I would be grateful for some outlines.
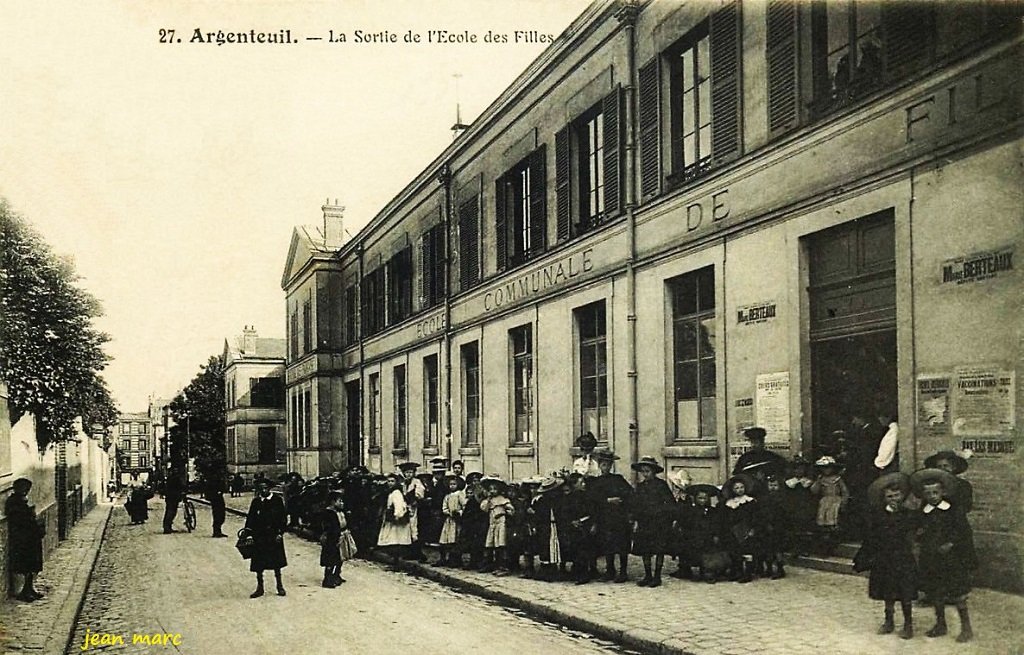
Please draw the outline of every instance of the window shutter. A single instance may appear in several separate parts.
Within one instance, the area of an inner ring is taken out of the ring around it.
[[[710,27],[712,133],[712,156],[715,164],[737,157],[740,150],[739,52],[739,4],[733,0],[712,15]]]
[[[546,212],[546,146],[542,145],[531,155],[530,168],[530,224],[531,256],[541,254],[546,248],[547,219]]]
[[[570,162],[570,126],[567,125],[555,135],[555,160],[557,240],[562,241],[571,237]]]
[[[656,57],[639,69],[638,106],[640,159],[640,184],[641,196],[644,200],[659,194],[661,181],[660,164],[660,58]]]
[[[372,333],[372,314],[370,300],[373,296],[373,277],[376,272],[371,272],[364,277],[360,283],[361,291],[360,295],[362,334],[367,335]]]
[[[927,64],[932,55],[934,29],[933,28],[933,15],[930,5],[922,2],[887,2],[882,5],[883,42],[886,76],[889,80],[897,79],[910,74]]]
[[[613,216],[618,214],[621,208],[621,192],[622,182],[620,173],[622,129],[622,123],[620,119],[620,111],[622,104],[622,94],[619,86],[614,91],[603,99],[602,103],[603,125],[603,138],[604,198],[605,212],[607,216]]]
[[[479,257],[478,202],[476,196],[461,205],[460,210],[459,232],[460,238],[460,287],[464,290],[474,285],[478,281],[479,269]]]
[[[495,234],[497,265],[497,270],[502,272],[507,266],[507,225],[505,211],[506,207],[505,192],[505,179],[502,178],[496,181],[496,193]]]
[[[432,232],[429,230],[419,237],[419,248],[418,248],[420,260],[418,268],[419,272],[418,281],[418,295],[421,308],[431,307],[432,299],[430,294],[432,286],[433,259],[431,251],[432,245]]]
[[[795,0],[771,0],[767,7],[767,61],[768,123],[770,137],[780,134],[796,126],[798,122],[797,104],[797,59],[796,55],[797,7]]]
[[[447,241],[443,222],[434,229],[435,237],[433,248],[434,250],[434,271],[433,278],[434,284],[433,291],[435,304],[441,301],[446,294],[447,286],[446,264],[447,246]]]

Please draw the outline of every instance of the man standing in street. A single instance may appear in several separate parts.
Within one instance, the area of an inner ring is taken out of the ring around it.
[[[164,491],[165,509],[163,520],[163,533],[168,534],[176,532],[173,528],[173,523],[185,490],[185,484],[181,471],[172,471],[169,476],[166,482]]]
[[[212,514],[212,526],[213,532],[212,537],[217,538],[223,538],[228,536],[221,531],[226,515],[226,507],[223,495],[224,489],[224,478],[222,474],[218,473],[211,473],[205,483],[204,492],[204,498],[210,503]]]

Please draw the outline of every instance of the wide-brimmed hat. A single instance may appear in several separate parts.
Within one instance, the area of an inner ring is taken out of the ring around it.
[[[409,470],[415,470],[419,468],[419,463],[415,462],[408,461],[399,464],[397,468],[402,471]]]
[[[825,455],[815,461],[814,466],[820,468],[829,467],[833,467],[838,469],[843,467],[834,457],[829,455]]]
[[[884,493],[888,488],[895,486],[899,488],[903,493],[905,498],[909,494],[911,486],[910,481],[910,476],[904,473],[898,472],[893,472],[879,477],[870,484],[867,490],[867,495],[870,506],[874,507],[878,507],[885,504]]]
[[[754,491],[756,484],[755,480],[748,474],[743,472],[732,475],[726,482],[722,489],[722,494],[727,497],[732,497],[732,487],[735,482],[742,482],[744,485],[744,490],[747,495],[749,495]]]
[[[497,486],[501,488],[508,488],[508,483],[504,481],[501,477],[496,474],[490,474],[482,477],[481,482],[482,486]]]
[[[642,467],[650,467],[656,474],[665,470],[657,461],[653,456],[645,456],[640,458],[637,462],[631,464],[631,468],[638,471]]]
[[[746,438],[750,440],[765,440],[767,433],[763,427],[755,426],[752,427],[749,427],[743,430],[743,433]]]
[[[598,460],[603,460],[612,461],[621,459],[614,452],[606,448],[604,448],[595,450],[592,456]]]
[[[455,481],[459,483],[462,483],[462,478],[452,473],[448,473],[442,478],[442,482],[447,485],[451,481]]]
[[[587,448],[592,449],[597,446],[597,440],[593,434],[589,431],[579,436],[576,440],[576,446],[586,449]]]
[[[542,485],[546,477],[538,475],[534,475],[525,478],[521,480],[521,484],[526,485]]]
[[[918,497],[923,499],[923,487],[927,484],[937,482],[941,483],[943,487],[943,496],[948,499],[955,500],[958,496],[960,484],[958,479],[952,474],[941,469],[933,468],[924,468],[914,472],[910,477],[911,486],[914,492]]]
[[[556,476],[549,476],[551,477],[544,478],[537,490],[537,493],[543,493],[551,491],[558,488],[564,484],[564,479]]]
[[[431,470],[433,472],[442,472],[448,470],[448,463],[447,458],[441,457],[435,457],[430,460]]]
[[[696,497],[697,494],[703,492],[708,494],[712,497],[718,497],[721,495],[721,491],[718,486],[704,483],[696,483],[688,486],[685,491],[686,495],[690,497]]]
[[[483,473],[474,471],[466,474],[465,479],[467,483],[481,480],[483,477]]]
[[[947,460],[951,462],[953,468],[952,475],[959,475],[968,469],[968,463],[967,459],[951,450],[944,450],[936,453],[928,457],[923,461],[926,468],[938,468],[937,463],[941,460]]]

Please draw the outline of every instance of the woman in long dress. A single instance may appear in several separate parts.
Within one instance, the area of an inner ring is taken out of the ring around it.
[[[255,547],[250,563],[250,570],[256,574],[257,588],[249,597],[256,598],[264,594],[263,571],[271,568],[274,572],[278,596],[286,596],[281,577],[281,569],[288,565],[283,540],[283,534],[286,530],[288,518],[284,503],[280,497],[271,493],[269,480],[261,479],[249,508],[245,526]]]

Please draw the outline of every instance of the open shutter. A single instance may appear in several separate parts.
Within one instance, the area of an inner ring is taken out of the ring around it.
[[[555,160],[557,240],[562,241],[568,239],[572,236],[571,231],[570,145],[570,126],[567,126],[555,134]]]
[[[459,229],[460,249],[460,288],[464,290],[476,284],[479,278],[479,256],[478,201],[475,197],[461,204],[460,211]]]
[[[604,199],[605,215],[609,217],[619,214],[621,208],[621,159],[622,123],[620,119],[622,103],[622,92],[619,86],[614,91],[604,98],[602,102],[603,126],[603,139]]]
[[[929,3],[917,2],[885,2],[882,7],[883,42],[886,76],[889,80],[898,79],[912,73],[926,65],[932,56],[933,44],[933,12]]]
[[[795,127],[798,123],[797,80],[797,6],[795,0],[770,0],[767,7],[767,69],[768,115],[769,135],[773,137]]]
[[[660,161],[660,58],[656,57],[639,69],[638,104],[640,160],[640,192],[643,199],[651,198],[659,193],[661,180]]]
[[[528,200],[530,204],[530,237],[531,243],[530,256],[542,254],[546,247],[547,220],[546,209],[546,146],[542,145],[531,156],[530,165],[530,196]]]
[[[446,267],[447,257],[447,240],[443,222],[435,228],[434,255],[434,272],[433,276],[434,288],[434,302],[439,303],[445,297],[447,289],[447,271]]]
[[[420,273],[418,277],[418,290],[419,303],[421,308],[426,308],[430,306],[432,302],[431,293],[432,282],[431,277],[433,272],[432,239],[432,232],[428,231],[420,236],[418,249],[420,261],[418,268]]]
[[[712,136],[712,162],[719,163],[738,157],[740,150],[740,137],[739,66],[740,58],[739,41],[739,4],[733,0],[712,15],[710,25]]]
[[[505,186],[505,178],[500,178],[496,183],[495,195],[496,199],[495,228],[495,235],[497,263],[497,270],[502,272],[507,266],[507,241],[508,237],[507,228]]]

